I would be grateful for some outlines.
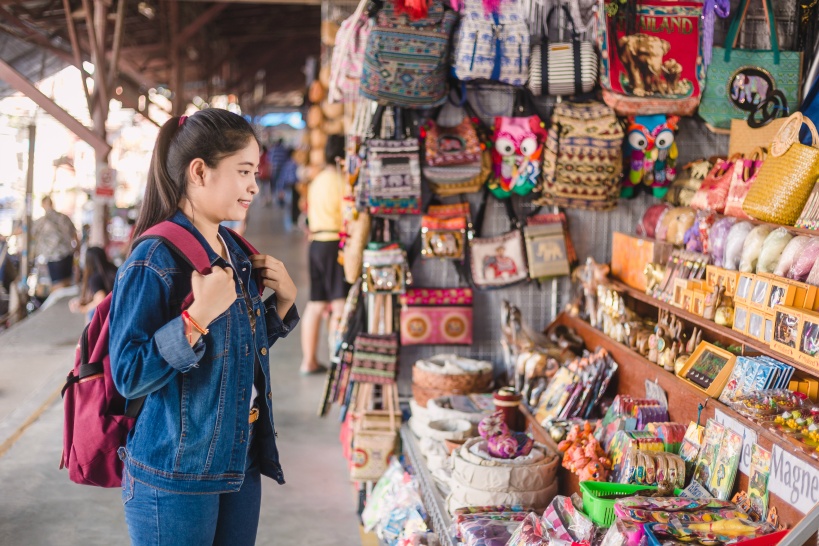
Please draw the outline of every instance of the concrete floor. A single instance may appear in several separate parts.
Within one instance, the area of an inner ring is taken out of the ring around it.
[[[57,392],[72,364],[74,347],[82,328],[82,319],[69,313],[66,300],[0,335],[0,544],[33,546],[126,544],[128,540],[118,489],[101,489],[73,484],[58,467],[62,448],[62,409]],[[339,427],[334,414],[322,420],[314,416],[323,383],[323,376],[301,377],[298,372],[301,354],[297,329],[291,336],[276,343],[271,357],[275,414],[282,462],[287,482],[283,487],[265,478],[257,545],[349,546],[362,544],[355,509],[354,495],[337,438]],[[286,232],[280,209],[254,206],[247,236],[260,250],[283,260],[299,289],[298,306],[304,308],[308,294],[305,235],[297,231]]]

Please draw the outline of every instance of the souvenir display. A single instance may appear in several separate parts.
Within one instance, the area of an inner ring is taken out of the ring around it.
[[[679,117],[657,114],[649,116],[635,116],[630,118],[626,136],[628,161],[630,168],[621,193],[622,197],[633,197],[635,187],[642,183],[651,188],[653,195],[658,198],[663,198],[676,176],[676,161],[678,154],[675,138]]]
[[[681,206],[685,207],[690,206],[691,201],[696,193],[699,189],[703,181],[711,169],[712,163],[705,159],[700,159],[687,164],[678,173],[676,178],[672,183],[664,199],[673,206]]]

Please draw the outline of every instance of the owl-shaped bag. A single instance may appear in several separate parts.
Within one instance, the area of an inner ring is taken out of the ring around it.
[[[497,199],[505,199],[514,194],[527,195],[538,187],[541,173],[543,146],[547,136],[547,132],[538,116],[527,117],[495,117],[493,140],[494,144],[492,153],[493,165],[493,175],[487,187]]]

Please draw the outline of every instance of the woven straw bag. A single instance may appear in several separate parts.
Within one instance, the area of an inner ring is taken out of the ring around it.
[[[760,169],[756,180],[750,189],[743,205],[743,210],[751,217],[762,221],[792,226],[797,220],[806,204],[819,175],[819,135],[815,126],[808,118],[798,112],[789,117],[776,136],[770,147],[768,156]],[[812,138],[812,147],[799,143],[799,133],[803,124],[808,125]]]

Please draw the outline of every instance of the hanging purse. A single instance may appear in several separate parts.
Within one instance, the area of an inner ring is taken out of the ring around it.
[[[449,205],[430,205],[427,214],[422,217],[421,231],[422,243],[421,254],[423,258],[463,259],[465,252],[466,232],[469,225],[469,204],[465,202]]]
[[[566,275],[570,274],[570,264],[563,223],[559,219],[555,222],[547,223],[529,223],[523,228],[524,234],[529,275],[530,279],[539,279]]]
[[[472,345],[472,334],[473,314],[472,305],[472,290],[468,288],[437,289],[421,288],[412,288],[400,297],[401,306],[400,319],[400,340],[402,345]]]
[[[528,87],[534,96],[547,95],[559,96],[564,95],[577,95],[590,92],[596,84],[598,75],[598,58],[592,43],[580,40],[575,23],[567,6],[561,5],[571,29],[571,42],[556,42],[548,40],[548,30],[551,19],[558,6],[554,6],[547,15],[540,42],[533,45],[531,54]]]
[[[336,36],[331,63],[331,70],[327,100],[331,103],[351,102],[359,95],[359,87],[363,69],[364,51],[374,22],[365,11],[367,0],[361,0],[354,14],[342,22]]]
[[[757,176],[766,155],[766,150],[763,148],[758,148],[747,158],[738,159],[734,169],[730,188],[728,194],[724,214],[742,219],[752,219],[742,210],[742,206],[749,191]]]
[[[616,207],[618,202],[623,164],[622,154],[623,130],[612,109],[601,102],[586,102],[578,103],[564,101],[555,106],[552,118],[552,126],[547,138],[543,156],[543,195],[535,203],[544,206],[556,206],[592,210],[610,210]]]
[[[599,43],[601,54],[601,83],[604,101],[621,116],[662,114],[691,115],[696,111],[704,85],[705,70],[701,46],[701,18],[703,11],[703,2],[699,0],[639,0],[633,18],[627,13],[626,2],[619,0],[604,0],[603,19],[600,26]],[[635,32],[626,32],[629,24],[636,25]]]
[[[461,122],[457,125],[452,127],[442,126],[432,120],[427,122],[423,136],[425,143],[425,165],[432,167],[444,167],[481,164],[481,150],[480,141],[474,126],[468,117],[464,116]]]
[[[741,0],[725,41],[725,47],[714,47],[712,61],[708,68],[707,82],[698,114],[711,130],[728,133],[732,119],[747,119],[757,108],[771,113],[766,117],[775,117],[777,111],[793,111],[799,104],[802,58],[801,52],[779,50],[775,19],[771,0],[763,0],[767,22],[770,29],[771,50],[751,50],[735,49],[740,29],[747,15],[749,0]]]
[[[363,266],[365,278],[364,290],[369,293],[403,294],[407,285],[411,283],[411,275],[408,267],[406,251],[397,243],[370,243],[363,253]]]
[[[393,139],[375,138],[381,131],[385,107],[379,106],[374,116],[370,133],[373,137],[366,142],[367,199],[371,213],[384,215],[407,214],[419,214],[421,197],[420,151],[418,139],[409,135],[409,124],[404,124],[403,111],[397,110],[395,117],[395,133]]]
[[[351,380],[361,383],[367,383],[390,384],[395,383],[397,367],[398,351],[398,337],[396,333],[386,334],[375,334],[359,333],[355,339],[351,373]]]
[[[514,285],[527,279],[528,271],[523,238],[519,223],[512,209],[511,200],[504,200],[512,228],[509,232],[493,237],[480,237],[489,194],[485,192],[475,223],[475,237],[470,231],[469,244],[469,257],[471,278],[474,286],[479,289],[488,289],[501,288]]]
[[[469,165],[449,167],[428,167],[424,169],[424,174],[432,191],[439,197],[446,197],[476,192],[480,190],[493,172],[492,156],[489,151],[482,151],[480,163],[473,165]]]
[[[819,174],[819,134],[811,121],[798,112],[790,116],[777,134],[769,150],[769,155],[763,163],[756,180],[747,195],[742,208],[751,217],[762,221],[791,226],[801,217],[805,221],[819,217],[813,203],[808,208],[806,204]],[[799,133],[803,124],[808,126],[813,140],[813,146],[802,145],[799,141]]]

